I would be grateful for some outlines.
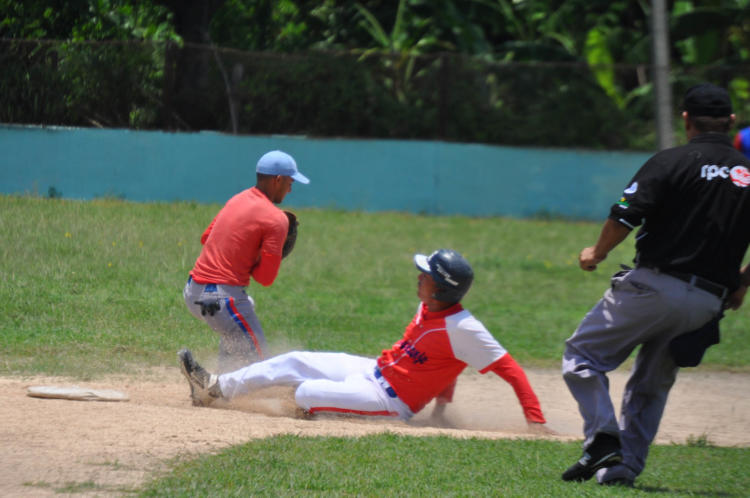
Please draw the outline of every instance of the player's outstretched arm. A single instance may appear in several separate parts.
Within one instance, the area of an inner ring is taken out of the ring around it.
[[[432,412],[430,416],[432,422],[441,427],[450,427],[451,423],[447,419],[445,415],[445,410],[448,404],[452,402],[457,380],[455,380],[435,398],[435,404]]]
[[[532,388],[522,368],[508,352],[491,365],[489,369],[498,375],[512,386],[521,405],[527,422],[531,424],[545,424],[546,422],[537,397]]]
[[[436,398],[434,407],[430,415],[430,422],[435,425],[439,427],[449,427],[452,425],[448,421],[445,415],[445,410],[448,403],[442,400]]]

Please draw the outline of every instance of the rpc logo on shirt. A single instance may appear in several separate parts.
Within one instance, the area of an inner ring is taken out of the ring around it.
[[[744,188],[750,185],[750,171],[744,166],[739,165],[735,166],[730,169],[728,166],[708,165],[704,165],[701,169],[701,178],[705,178],[708,182],[717,177],[724,179],[730,178],[735,185],[739,187]]]

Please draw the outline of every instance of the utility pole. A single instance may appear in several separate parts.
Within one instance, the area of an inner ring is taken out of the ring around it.
[[[666,5],[666,0],[652,0],[651,25],[653,45],[653,65],[655,106],[657,133],[657,145],[660,150],[674,146],[674,138],[672,124],[672,94],[670,82],[669,35]]]

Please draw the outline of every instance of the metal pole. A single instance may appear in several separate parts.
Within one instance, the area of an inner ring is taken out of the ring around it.
[[[653,56],[654,86],[657,133],[657,145],[659,150],[674,146],[674,138],[672,124],[672,96],[670,82],[669,36],[666,5],[665,0],[652,0],[652,12],[651,17],[652,23]]]

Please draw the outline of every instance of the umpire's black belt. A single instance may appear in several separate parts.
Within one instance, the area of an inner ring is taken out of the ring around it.
[[[666,271],[656,268],[642,265],[642,267],[649,268],[661,273],[668,275],[683,281],[692,285],[695,287],[710,293],[718,297],[723,300],[728,296],[728,288],[722,285],[696,275],[692,274],[674,271]]]
[[[383,379],[381,384],[388,396],[392,398],[397,398],[397,395],[395,391],[387,382],[383,377],[381,371],[377,365],[374,370],[374,375],[376,379]]]

